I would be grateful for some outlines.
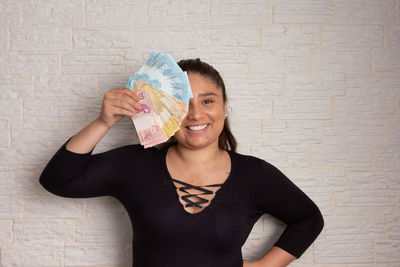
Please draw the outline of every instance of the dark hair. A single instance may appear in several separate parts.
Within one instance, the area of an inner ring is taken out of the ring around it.
[[[225,105],[227,102],[227,98],[226,94],[225,85],[221,76],[217,70],[212,66],[207,63],[202,61],[198,58],[194,59],[187,59],[181,60],[177,63],[183,71],[187,71],[189,73],[196,73],[208,78],[218,86],[222,91],[223,100]],[[229,122],[228,117],[225,117],[224,124],[223,128],[218,140],[218,145],[220,149],[224,149],[231,150],[235,152],[237,147],[237,142],[231,131]],[[165,145],[169,146],[177,142],[174,137],[171,137]]]

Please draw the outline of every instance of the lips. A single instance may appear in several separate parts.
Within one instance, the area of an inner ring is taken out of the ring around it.
[[[184,127],[189,130],[194,132],[198,132],[203,130],[208,127],[209,124],[205,123],[207,124],[196,125],[188,126]]]

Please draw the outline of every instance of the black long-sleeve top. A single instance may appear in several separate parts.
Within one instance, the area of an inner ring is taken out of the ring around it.
[[[324,227],[324,221],[320,211],[314,202],[279,170],[271,164],[261,159],[227,150],[231,159],[231,171],[226,181],[220,186],[210,204],[197,213],[188,213],[181,204],[173,180],[180,177],[171,177],[166,166],[166,149],[149,148],[145,149],[140,145],[127,145],[97,154],[92,154],[93,150],[85,154],[71,152],[65,148],[68,139],[60,148],[48,163],[41,175],[39,181],[44,188],[55,195],[72,198],[85,198],[103,196],[113,196],[121,202],[129,214],[133,230],[133,267],[243,267],[241,248],[245,242],[255,222],[266,212],[288,225],[274,245],[299,258],[314,241]]]

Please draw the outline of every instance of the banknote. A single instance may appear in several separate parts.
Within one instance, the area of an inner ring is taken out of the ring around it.
[[[143,107],[139,113],[132,117],[132,120],[138,133],[140,143],[146,148],[165,142],[179,130],[181,122],[185,117],[189,108],[189,99],[193,97],[192,92],[188,78],[187,72],[182,70],[170,55],[157,51],[153,51],[142,67],[133,75],[127,80],[126,87],[134,91],[140,95]]]
[[[140,101],[141,105],[141,109],[136,115],[132,117],[140,142],[145,148],[167,141],[166,137],[162,128],[162,124],[160,119],[157,115],[157,110],[151,99],[151,95],[149,91],[144,88],[136,92],[141,100]]]
[[[186,110],[187,104],[179,100],[159,89],[152,86],[151,85],[140,80],[137,80],[133,90],[137,93],[140,98],[140,102],[142,105],[141,109],[132,119],[139,137],[140,142],[145,148],[165,142],[179,130],[181,122],[187,114]]]
[[[139,79],[163,91],[188,104],[189,103],[189,99],[193,97],[192,92],[186,71],[182,71],[180,68],[170,55],[157,51],[153,51],[142,67],[133,75],[129,79],[126,84],[126,88],[132,89],[138,79]]]

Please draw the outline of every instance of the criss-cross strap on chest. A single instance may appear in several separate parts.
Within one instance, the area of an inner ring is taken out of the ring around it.
[[[178,188],[181,192],[188,194],[181,197],[184,201],[188,203],[189,204],[185,204],[185,207],[191,207],[195,206],[201,208],[202,208],[201,204],[207,203],[210,201],[207,199],[203,198],[197,195],[205,195],[214,194],[214,191],[204,188],[202,187],[219,187],[223,185],[224,184],[216,184],[200,186],[193,185],[179,180],[173,179],[172,180],[174,181],[183,185],[185,185]],[[196,193],[196,194],[188,192],[187,189],[195,189],[200,191],[203,193]],[[199,200],[197,201],[193,201],[189,198],[194,197],[195,197]]]

